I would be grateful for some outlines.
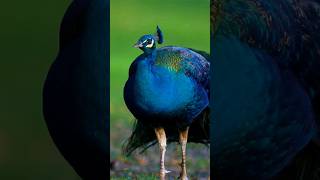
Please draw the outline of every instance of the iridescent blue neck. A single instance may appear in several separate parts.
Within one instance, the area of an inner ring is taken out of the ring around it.
[[[154,45],[152,48],[148,48],[144,47],[140,48],[144,53],[144,54],[148,55],[154,53],[156,51],[156,47]]]
[[[156,49],[155,48],[151,50],[150,48],[148,51],[144,51],[143,56],[149,61],[155,61],[156,53]]]

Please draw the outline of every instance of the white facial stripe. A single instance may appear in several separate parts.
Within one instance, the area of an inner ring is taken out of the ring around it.
[[[145,47],[151,48],[152,46],[153,48],[154,41],[152,38],[152,42]]]

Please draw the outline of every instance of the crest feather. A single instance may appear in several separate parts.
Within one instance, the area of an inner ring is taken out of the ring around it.
[[[154,36],[156,40],[158,43],[158,44],[162,44],[163,42],[163,36],[162,31],[161,31],[159,26],[157,26],[156,30],[157,28],[157,30]]]

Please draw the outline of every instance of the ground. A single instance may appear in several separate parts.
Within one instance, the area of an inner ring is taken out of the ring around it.
[[[111,123],[111,158],[112,170],[110,171],[111,175],[111,179],[139,179],[139,180],[144,178],[149,179],[156,178],[159,170],[159,160],[160,156],[159,149],[157,144],[144,152],[140,154],[140,151],[136,152],[129,157],[124,156],[121,152],[121,146],[129,136],[131,132],[131,128],[130,123],[122,122],[124,123],[118,123],[122,121],[119,119],[115,124]],[[206,146],[201,144],[187,144],[187,168],[190,179],[207,179],[209,175],[209,169],[210,165],[209,158],[210,157],[209,153],[210,149]],[[166,162],[165,162],[167,170],[171,171],[168,175],[169,179],[175,178],[179,176],[181,159],[181,154],[180,145],[177,143],[172,143],[168,145],[166,156]]]

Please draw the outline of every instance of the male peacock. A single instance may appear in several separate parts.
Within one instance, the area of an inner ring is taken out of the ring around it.
[[[109,178],[108,164],[109,150],[108,146],[109,138],[109,114],[107,110],[109,109],[109,64],[107,60],[109,56],[108,14],[106,13],[109,8],[109,0],[74,0],[65,14],[61,27],[59,53],[56,59],[52,65],[46,79],[43,92],[43,109],[44,115],[50,134],[54,141],[57,147],[65,158],[72,166],[79,175],[85,180],[104,180]]]
[[[129,154],[138,147],[142,146],[147,147],[152,144],[157,140],[160,146],[160,151],[161,155],[160,162],[160,176],[163,180],[167,171],[165,170],[164,161],[167,141],[180,141],[182,152],[182,161],[181,166],[182,170],[180,176],[181,179],[187,179],[186,164],[186,147],[187,141],[209,143],[209,122],[208,117],[209,107],[209,76],[210,62],[205,58],[210,58],[206,53],[185,48],[172,46],[168,46],[160,48],[156,48],[156,41],[160,44],[164,41],[161,30],[157,26],[157,31],[155,35],[143,35],[134,46],[141,49],[144,52],[134,60],[129,70],[129,77],[125,85],[124,92],[124,97],[127,107],[137,119],[137,124],[129,141],[125,148],[125,152]]]
[[[213,58],[212,65],[214,69],[212,78],[213,97],[214,101],[212,109],[216,110],[213,114],[214,124],[211,137],[214,144],[211,150],[213,175],[217,179],[271,179],[276,177],[280,179],[319,179],[320,158],[319,137],[315,134],[319,133],[320,101],[320,0],[213,0],[211,6],[211,19],[212,23],[211,40],[211,54]]]

